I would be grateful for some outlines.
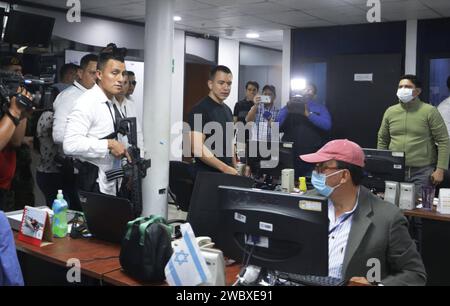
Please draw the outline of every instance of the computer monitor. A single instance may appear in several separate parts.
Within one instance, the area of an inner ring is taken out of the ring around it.
[[[17,11],[10,11],[5,31],[4,42],[14,44],[38,47],[48,47],[50,43],[55,22],[55,18]]]
[[[271,270],[306,275],[328,276],[328,212],[327,199],[323,197],[317,197],[303,196],[264,190],[238,188],[219,186],[220,206],[220,233],[215,245],[222,250],[225,256],[242,263],[244,254],[250,257],[248,264],[254,265]],[[252,246],[256,241],[261,246]]]
[[[187,217],[187,221],[191,224],[193,230],[196,236],[210,236],[214,242],[216,239],[218,230],[219,206],[218,186],[222,185],[226,186],[245,187],[253,187],[254,183],[253,179],[246,177],[225,174],[214,172],[199,172],[194,183],[189,209]]]
[[[275,142],[253,141],[248,142],[247,159],[247,164],[251,167],[252,173],[258,177],[265,175],[278,179],[281,179],[281,173],[283,169],[294,169],[293,142]]]
[[[371,149],[363,149],[365,156],[364,178],[362,184],[368,188],[376,192],[384,192],[385,188],[385,181],[389,181],[404,182],[405,178],[405,153],[386,150]]]

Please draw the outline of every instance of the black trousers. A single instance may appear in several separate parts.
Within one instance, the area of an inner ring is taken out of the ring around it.
[[[53,202],[56,197],[58,190],[62,190],[65,198],[71,210],[81,211],[81,207],[78,192],[76,175],[73,175],[73,169],[71,174],[61,173],[50,173],[36,172],[36,181],[39,187],[43,193],[46,199],[46,206],[52,207]]]

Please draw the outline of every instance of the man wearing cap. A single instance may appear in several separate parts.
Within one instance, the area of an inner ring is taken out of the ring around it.
[[[311,181],[317,192],[329,199],[328,213],[329,217],[329,276],[366,284],[390,285],[394,286],[415,285],[426,285],[426,274],[421,257],[418,252],[414,243],[409,234],[407,220],[397,207],[375,196],[366,188],[360,185],[362,179],[365,156],[360,146],[348,140],[335,140],[328,143],[315,153],[299,156],[302,160],[316,165]]]

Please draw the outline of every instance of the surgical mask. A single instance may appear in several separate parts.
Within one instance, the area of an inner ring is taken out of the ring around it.
[[[335,187],[331,187],[326,184],[326,179],[331,176],[335,175],[344,171],[345,170],[342,170],[335,172],[327,176],[327,175],[316,172],[318,171],[313,171],[311,179],[311,182],[315,189],[322,195],[326,197],[330,197],[331,195],[341,184],[339,184]]]
[[[407,103],[411,102],[414,98],[413,93],[413,89],[409,88],[399,88],[397,92],[397,95],[399,99],[402,103]]]

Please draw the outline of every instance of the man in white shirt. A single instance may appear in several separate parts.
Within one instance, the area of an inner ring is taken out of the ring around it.
[[[142,130],[142,126],[140,121],[137,116],[136,107],[134,101],[130,100],[127,96],[128,91],[130,86],[129,79],[129,75],[127,72],[124,77],[123,86],[121,93],[115,96],[114,103],[118,110],[119,114],[122,118],[137,118],[137,141],[138,141],[137,145],[141,152],[142,153],[144,149],[143,135]],[[119,140],[123,143],[128,147],[128,140],[126,136],[124,137],[119,137]]]
[[[80,70],[78,71],[79,81],[74,81],[72,86],[63,91],[59,94],[54,102],[53,106],[55,113],[54,112],[53,133],[53,139],[56,144],[62,144],[63,142],[67,117],[70,113],[76,101],[84,92],[93,87],[96,81],[96,74],[98,57],[94,54],[88,54],[81,59],[80,66]]]
[[[76,101],[75,105],[67,119],[63,145],[65,154],[73,156],[81,162],[79,178],[80,190],[116,195],[118,187],[118,181],[107,181],[105,171],[121,168],[121,158],[125,156],[130,160],[126,147],[112,136],[116,131],[116,119],[113,104],[114,96],[122,91],[125,70],[124,55],[115,49],[111,52],[99,54],[97,69],[97,84],[91,89],[87,91]]]
[[[126,93],[126,98],[129,100],[133,101],[133,98],[131,97],[133,94],[134,93],[137,82],[136,80],[135,73],[132,71],[127,71],[127,73],[129,81],[129,85],[128,89]]]
[[[98,57],[94,54],[88,54],[81,59],[80,68],[77,72],[78,76],[78,81],[76,80],[66,89],[58,95],[53,104],[54,112],[52,126],[53,124],[52,134],[53,142],[58,146],[58,163],[53,161],[56,168],[60,170],[62,177],[61,187],[68,200],[70,209],[81,211],[77,189],[77,183],[78,179],[76,174],[74,174],[74,169],[72,159],[65,157],[62,146],[67,118],[75,104],[75,101],[85,92],[93,87],[96,81],[96,72]]]
[[[450,136],[450,97],[447,98],[439,104],[438,109],[438,110],[443,118],[446,125],[448,131]],[[450,75],[447,80],[447,86],[450,92]]]

